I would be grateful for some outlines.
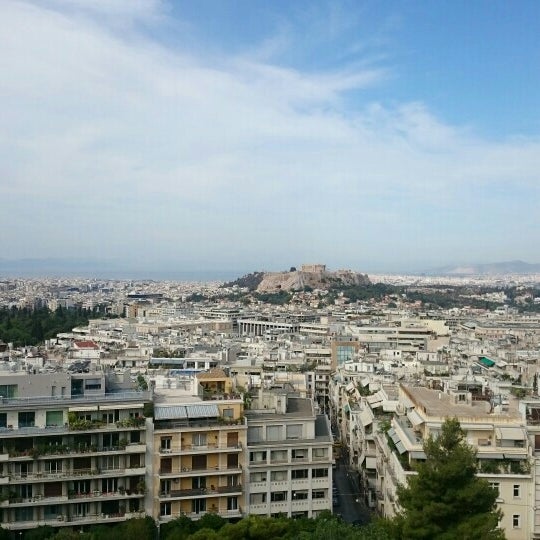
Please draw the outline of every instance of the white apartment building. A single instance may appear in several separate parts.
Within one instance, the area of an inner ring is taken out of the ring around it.
[[[504,514],[500,524],[508,540],[521,540],[534,537],[535,473],[531,458],[532,450],[527,434],[527,427],[514,399],[505,404],[494,405],[482,399],[475,399],[470,392],[458,390],[442,391],[419,387],[400,385],[399,402],[397,410],[391,421],[391,427],[387,432],[379,430],[375,435],[377,454],[376,460],[378,509],[383,516],[392,517],[400,510],[396,492],[398,484],[406,484],[408,477],[415,474],[413,466],[416,461],[425,459],[422,442],[429,436],[437,436],[446,418],[456,417],[467,434],[467,442],[477,450],[479,476],[488,480],[499,492],[498,505]]]
[[[146,481],[146,422],[143,417],[144,403],[150,400],[149,392],[126,391],[108,392],[104,373],[70,374],[66,372],[42,373],[16,372],[0,372],[0,518],[3,528],[20,532],[43,525],[83,527],[89,525],[114,523],[145,515]]]
[[[258,399],[254,401],[252,410],[246,412],[248,423],[248,431],[246,471],[247,486],[246,493],[246,513],[270,516],[285,515],[292,517],[300,516],[316,517],[322,510],[332,510],[332,440],[329,422],[326,416],[315,414],[313,399],[292,397],[283,392],[268,392],[260,394]]]

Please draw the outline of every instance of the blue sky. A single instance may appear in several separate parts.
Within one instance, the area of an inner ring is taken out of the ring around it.
[[[279,269],[307,262],[322,262],[333,268],[348,267],[362,271],[421,270],[443,265],[519,259],[538,263],[540,182],[540,4],[532,1],[372,2],[272,1],[46,0],[31,2],[0,2],[0,114],[4,128],[0,134],[0,244],[3,258],[78,258],[104,260],[115,266],[152,270]]]

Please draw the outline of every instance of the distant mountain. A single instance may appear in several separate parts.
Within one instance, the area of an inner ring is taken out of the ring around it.
[[[477,264],[454,266],[447,266],[440,268],[431,270],[427,273],[431,275],[493,275],[516,274],[535,274],[540,273],[540,264],[533,264],[524,262],[519,260],[510,261],[482,264]]]

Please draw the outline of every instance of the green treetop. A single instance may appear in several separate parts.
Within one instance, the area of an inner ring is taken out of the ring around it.
[[[476,476],[476,451],[466,443],[465,435],[457,419],[448,419],[443,423],[441,435],[435,438],[431,436],[423,443],[426,460],[418,465],[417,470],[418,474],[409,478],[408,486],[399,486],[398,491],[399,502],[404,512],[394,521],[399,531],[399,537],[405,540],[421,539],[430,540],[501,540],[505,538],[503,531],[497,528],[502,515],[501,511],[496,509],[497,492],[489,485],[487,481]]]

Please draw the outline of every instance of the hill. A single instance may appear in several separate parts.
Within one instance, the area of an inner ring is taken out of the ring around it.
[[[247,287],[250,291],[265,292],[302,290],[306,288],[315,289],[329,289],[336,286],[347,286],[368,285],[371,283],[368,276],[351,270],[340,270],[332,272],[326,270],[325,265],[303,265],[300,270],[296,270],[293,266],[289,272],[255,272],[242,277],[232,282],[226,283],[223,287],[230,287],[236,285],[240,287]]]

